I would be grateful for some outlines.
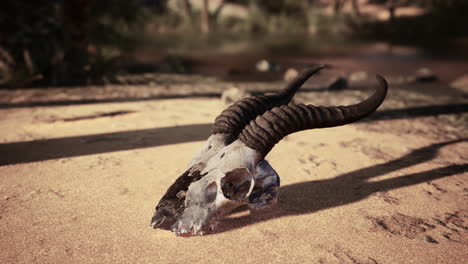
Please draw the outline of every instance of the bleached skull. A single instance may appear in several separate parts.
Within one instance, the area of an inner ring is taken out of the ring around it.
[[[246,204],[252,208],[262,208],[272,206],[276,201],[280,183],[278,175],[264,158],[276,143],[289,134],[303,130],[344,125],[359,120],[374,112],[383,101],[387,92],[387,84],[384,78],[377,76],[380,85],[374,94],[366,100],[357,104],[348,106],[328,107],[308,105],[288,105],[295,93],[309,77],[321,70],[324,66],[318,66],[304,71],[282,91],[276,94],[251,97],[240,100],[223,111],[215,120],[211,135],[198,153],[194,156],[187,169],[169,188],[158,204],[151,223],[154,228],[169,229],[179,235],[201,235],[215,229],[220,219],[227,213],[238,207]]]

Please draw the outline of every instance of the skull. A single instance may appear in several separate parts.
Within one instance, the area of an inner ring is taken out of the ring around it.
[[[240,100],[225,110],[216,118],[211,135],[200,151],[194,156],[187,169],[169,188],[158,204],[151,223],[154,228],[168,229],[181,236],[201,235],[214,230],[224,215],[236,208],[246,204],[251,208],[264,208],[275,204],[280,182],[277,173],[264,158],[277,142],[287,135],[301,130],[344,125],[361,119],[374,112],[383,101],[387,92],[387,83],[381,76],[376,77],[381,84],[372,96],[360,103],[348,106],[330,107],[307,105],[287,105],[296,91],[309,77],[324,67],[320,66],[305,71],[294,80],[281,92],[266,96],[258,96]]]

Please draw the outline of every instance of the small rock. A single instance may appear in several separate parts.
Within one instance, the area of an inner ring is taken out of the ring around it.
[[[414,76],[411,76],[407,79],[411,82],[432,82],[437,80],[439,78],[428,68],[421,68],[417,70]]]
[[[270,62],[264,59],[256,63],[256,69],[261,72],[267,72],[271,71],[272,66]]]
[[[350,74],[348,79],[349,79],[350,82],[354,82],[359,83],[365,82],[369,80],[369,76],[367,72],[363,71],[358,71],[360,72],[354,72]]]
[[[299,75],[299,71],[297,69],[293,68],[288,68],[284,74],[283,80],[288,82],[293,80],[294,79]]]
[[[277,72],[281,70],[281,66],[280,65],[269,61],[265,59],[258,61],[255,66],[258,72]]]
[[[346,78],[342,77],[335,77],[337,78],[333,78],[328,86],[328,89],[331,90],[342,90],[347,88],[348,86],[348,82]]]
[[[221,99],[221,100],[224,105],[229,105],[246,97],[248,97],[252,95],[244,89],[235,87],[232,87],[222,92]]]
[[[465,93],[468,93],[468,74],[465,74],[458,78],[450,84],[451,87],[461,91]]]

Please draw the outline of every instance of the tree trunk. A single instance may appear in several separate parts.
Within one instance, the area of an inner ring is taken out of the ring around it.
[[[201,30],[203,34],[207,34],[210,33],[211,29],[210,20],[209,8],[209,4],[208,0],[203,0],[203,7],[201,17]]]
[[[182,8],[183,12],[182,11],[184,18],[184,23],[187,25],[193,26],[193,17],[192,12],[191,5],[189,1],[190,0],[180,0],[182,4]]]
[[[392,22],[392,24],[395,20],[395,13],[397,5],[396,6],[396,1],[394,0],[390,0],[388,4],[389,16],[390,22]]]
[[[337,15],[340,13],[344,3],[344,0],[334,0],[333,9],[334,7],[334,14]]]
[[[249,15],[248,13],[249,19],[249,25],[248,23],[249,31],[251,32],[255,32],[259,31],[260,27],[257,23],[255,16],[258,14],[259,10],[257,0],[252,0],[248,1],[248,9]]]
[[[55,70],[61,71],[66,70],[70,71],[65,75],[72,80],[69,81],[73,82],[78,82],[87,81],[88,77],[85,67],[87,67],[89,55],[88,50],[89,43],[88,28],[87,24],[90,10],[90,4],[89,0],[68,0],[63,2],[61,11],[63,27],[65,30],[65,34],[68,38],[71,44],[66,48],[63,61]],[[64,76],[58,76],[58,73],[52,73],[53,78],[52,82],[63,82]],[[65,62],[68,65],[64,65]]]
[[[305,0],[302,2],[302,6],[306,22],[307,32],[310,34],[314,34],[317,32],[316,23],[314,23],[314,20],[310,13],[311,3],[310,5],[310,0]]]
[[[2,85],[6,84],[12,80],[13,76],[13,67],[15,63],[13,58],[10,54],[9,52],[8,52],[0,46],[0,85]]]
[[[361,15],[359,5],[358,0],[350,0],[352,1],[352,5],[354,12],[357,16],[360,16]]]

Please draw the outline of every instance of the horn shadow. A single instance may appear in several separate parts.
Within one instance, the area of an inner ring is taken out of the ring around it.
[[[388,162],[342,174],[332,179],[310,181],[284,186],[280,190],[277,208],[274,210],[266,210],[264,213],[244,215],[236,218],[225,218],[220,223],[218,233],[222,233],[272,219],[288,216],[308,214],[334,207],[341,206],[356,202],[364,199],[374,193],[413,185],[449,176],[456,174],[468,172],[468,164],[457,164],[431,170],[415,173],[375,182],[367,182],[367,180],[412,166],[427,162],[437,157],[439,149],[445,146],[462,142],[468,141],[468,139],[459,139],[430,145],[413,151],[406,155],[394,160]]]

